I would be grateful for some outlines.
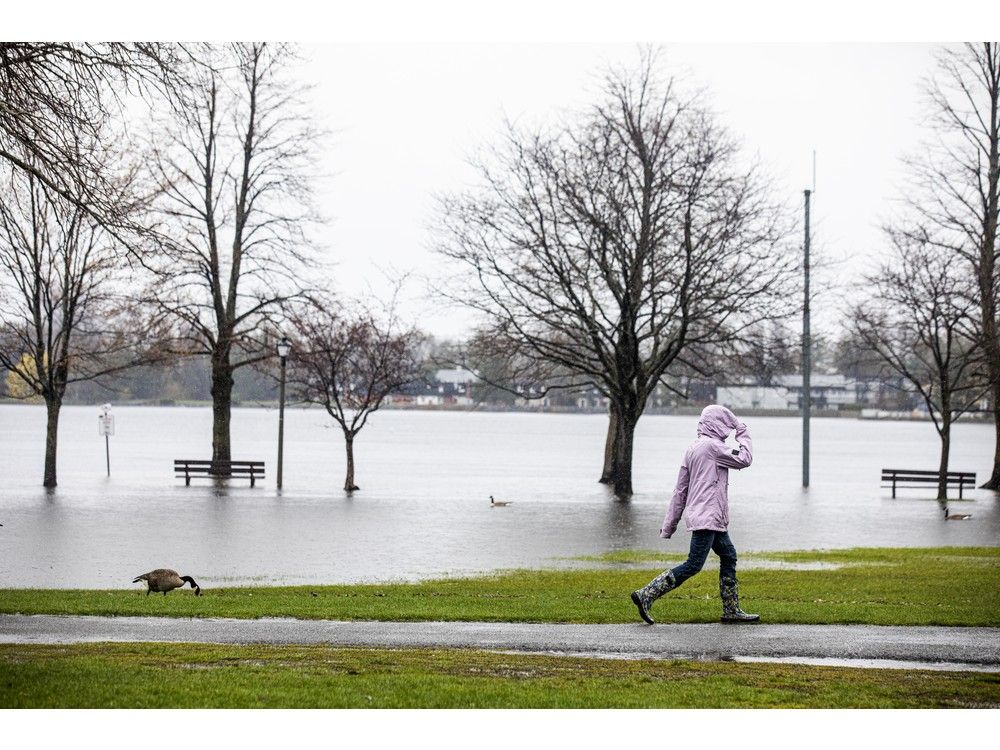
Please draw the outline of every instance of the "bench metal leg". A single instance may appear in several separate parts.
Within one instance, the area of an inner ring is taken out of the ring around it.
[[[186,482],[186,486],[190,486],[190,476],[186,471],[185,478]]]
[[[896,480],[894,477],[892,484],[892,498],[895,499],[896,497]]]
[[[251,474],[251,488],[255,487],[255,478],[253,474]]]

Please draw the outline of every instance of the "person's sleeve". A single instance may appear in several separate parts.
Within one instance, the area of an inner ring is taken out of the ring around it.
[[[670,538],[676,529],[687,502],[689,479],[689,473],[686,465],[682,465],[680,470],[671,501],[660,530],[660,538]]]
[[[723,444],[719,446],[716,463],[721,466],[734,469],[742,469],[750,466],[753,458],[752,451],[752,441],[747,426],[741,422],[736,431],[735,438],[740,447],[737,451],[733,451]]]

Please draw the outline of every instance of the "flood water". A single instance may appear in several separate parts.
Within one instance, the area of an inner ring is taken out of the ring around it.
[[[323,583],[407,579],[561,563],[562,558],[631,547],[685,552],[690,536],[681,529],[670,541],[659,540],[658,531],[683,451],[694,435],[696,417],[645,415],[636,439],[633,500],[619,503],[597,482],[607,421],[604,415],[388,411],[376,413],[355,444],[359,490],[349,498],[342,490],[344,462],[341,433],[320,410],[286,410],[284,491],[275,490],[277,411],[264,409],[233,410],[233,458],[267,461],[267,479],[252,490],[244,479],[217,486],[204,478],[187,487],[172,475],[174,458],[210,458],[211,412],[208,408],[118,407],[111,445],[111,478],[105,476],[104,440],[98,436],[96,407],[64,407],[60,426],[59,487],[50,493],[41,487],[45,414],[40,406],[0,404],[0,587],[130,587],[132,577],[155,567],[172,567],[208,586],[235,583]],[[974,514],[967,522],[945,522],[930,489],[902,491],[896,500],[878,486],[881,467],[935,469],[938,439],[930,423],[813,419],[812,487],[801,490],[800,421],[794,418],[750,418],[755,454],[754,466],[730,476],[731,534],[739,549],[749,551],[876,546],[995,545],[1000,538],[1000,504],[995,493],[978,490],[950,509]],[[976,471],[982,482],[991,466],[993,431],[988,424],[958,424],[953,439],[952,469]],[[490,495],[514,502],[507,508],[490,508]]]

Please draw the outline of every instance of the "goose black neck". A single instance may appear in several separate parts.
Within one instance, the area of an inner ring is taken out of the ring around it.
[[[200,588],[193,578],[189,576],[182,576],[181,580],[189,583],[191,587],[195,590],[196,595],[200,595]]]

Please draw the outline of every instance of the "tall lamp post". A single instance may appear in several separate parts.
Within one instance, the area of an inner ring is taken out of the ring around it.
[[[807,489],[810,484],[810,421],[812,404],[811,393],[811,378],[812,356],[810,322],[811,311],[810,282],[810,246],[811,242],[810,225],[810,199],[816,191],[816,153],[814,149],[813,154],[812,190],[804,189],[804,297],[802,351],[802,378],[803,452],[802,465],[803,477],[802,486]]]
[[[802,437],[803,441],[802,454],[802,486],[808,489],[810,482],[810,428],[811,406],[811,351],[810,310],[810,200],[812,191],[807,189],[804,193],[805,220],[804,225],[804,298],[802,348],[802,408],[803,424]]]
[[[283,439],[284,417],[286,361],[291,349],[291,343],[288,338],[283,336],[277,345],[277,353],[280,359],[280,380],[279,403],[279,422],[278,445],[277,472],[277,488],[282,489],[283,451]]]

